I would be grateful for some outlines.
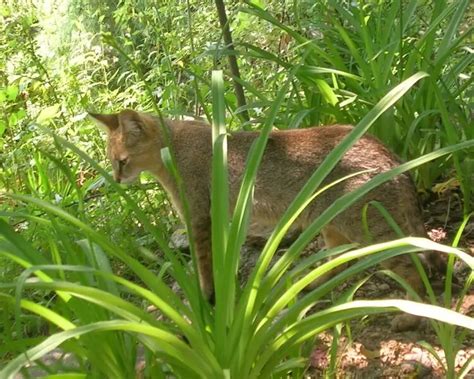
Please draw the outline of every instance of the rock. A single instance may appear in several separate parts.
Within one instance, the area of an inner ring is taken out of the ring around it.
[[[170,249],[176,249],[182,251],[188,251],[190,247],[188,237],[184,228],[180,228],[175,230],[171,236],[169,244]]]
[[[401,332],[413,330],[417,329],[420,324],[421,319],[420,317],[409,314],[401,314],[394,317],[391,323],[391,328],[393,332]]]

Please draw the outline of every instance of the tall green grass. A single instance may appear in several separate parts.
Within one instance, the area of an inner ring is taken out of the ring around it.
[[[455,336],[455,325],[474,331],[474,319],[445,307],[402,300],[351,301],[358,284],[332,305],[305,318],[306,312],[340,283],[370,267],[396,255],[430,249],[450,254],[450,260],[461,259],[473,270],[474,259],[456,248],[450,248],[420,238],[408,238],[349,251],[344,247],[318,254],[289,268],[296,263],[302,250],[324,225],[375,186],[420,165],[474,145],[474,141],[467,141],[441,149],[379,175],[358,189],[335,202],[305,230],[273,267],[268,266],[280,241],[303,208],[324,189],[319,186],[340,158],[373,123],[426,75],[421,73],[407,79],[387,94],[361,121],[315,172],[275,228],[246,284],[240,289],[237,279],[241,248],[247,233],[255,177],[271,127],[286,93],[285,85],[280,91],[268,114],[261,133],[250,150],[246,169],[234,213],[228,214],[226,146],[222,73],[213,76],[213,130],[212,219],[214,276],[217,304],[212,308],[201,296],[195,271],[168,247],[163,231],[155,227],[127,193],[93,160],[71,143],[55,136],[62,148],[72,151],[101,174],[119,194],[146,231],[152,235],[171,264],[168,273],[180,286],[183,295],[176,294],[162,278],[123,248],[120,244],[58,206],[36,197],[9,193],[3,196],[14,204],[26,204],[43,212],[40,218],[34,213],[16,214],[14,209],[0,216],[25,217],[32,225],[41,224],[51,243],[42,253],[6,222],[0,219],[0,255],[24,268],[23,274],[12,283],[1,283],[0,301],[6,312],[5,334],[14,347],[15,356],[0,370],[0,376],[8,378],[58,347],[76,357],[78,366],[68,370],[78,376],[129,378],[135,376],[135,366],[140,359],[146,360],[144,376],[152,378],[169,377],[236,378],[283,377],[304,371],[312,338],[323,331],[350,319],[383,312],[403,311],[432,318],[445,344],[462,341],[465,332]],[[40,340],[23,335],[22,322],[26,314],[33,314],[47,321],[51,329],[51,335]],[[361,259],[345,271],[308,293],[301,292],[313,280],[341,264]],[[137,276],[133,281],[113,273],[111,259],[120,261]],[[340,253],[336,258],[316,268],[311,268],[313,264],[334,253]],[[144,310],[149,304],[157,308],[159,317]],[[447,377],[455,377],[451,361],[446,371]],[[464,291],[472,284],[472,272]]]
[[[308,37],[302,30],[282,22],[268,10],[262,8],[255,2],[248,1],[239,10],[254,22],[262,21],[271,25],[276,33],[289,36],[291,41],[287,61],[277,54],[245,41],[241,45],[241,55],[250,59],[258,59],[272,63],[277,73],[296,68],[296,78],[292,83],[292,89],[288,97],[285,113],[279,115],[280,127],[341,122],[357,123],[373,106],[376,102],[396,84],[420,71],[428,72],[431,78],[418,84],[419,88],[407,94],[389,111],[375,121],[371,131],[407,161],[440,148],[474,138],[469,103],[473,77],[468,73],[474,57],[464,46],[472,34],[472,26],[461,28],[466,21],[469,10],[469,0],[452,1],[438,0],[429,3],[416,1],[344,2],[332,0],[326,2],[316,2],[306,10],[317,16],[313,19],[296,19],[295,25],[300,25],[302,21],[310,22],[322,38]],[[419,188],[429,189],[442,174],[453,167],[464,197],[464,215],[472,209],[472,159],[467,151],[457,151],[452,160],[442,159],[435,165],[427,165],[416,169]],[[249,93],[259,93],[251,84],[246,83]],[[263,98],[256,96],[255,107],[261,107]],[[281,73],[271,76],[276,83],[281,80]]]

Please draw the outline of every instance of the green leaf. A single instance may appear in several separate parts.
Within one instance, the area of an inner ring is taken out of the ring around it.
[[[64,373],[48,375],[43,377],[43,379],[83,379],[87,378],[87,374],[79,373],[75,373],[69,372],[71,373]]]
[[[56,104],[51,106],[50,106],[42,110],[38,116],[36,121],[40,124],[46,123],[48,122],[59,115],[60,111],[60,104]]]
[[[217,353],[218,357],[225,352],[225,340],[227,324],[227,320],[231,311],[230,307],[233,302],[233,296],[225,292],[226,287],[225,282],[233,279],[224,274],[224,269],[227,252],[226,247],[228,241],[229,219],[229,199],[227,155],[227,141],[225,121],[225,108],[223,75],[222,71],[213,71],[212,78],[213,117],[212,134],[213,151],[212,164],[211,203],[212,237],[212,247],[213,277],[215,285],[216,307],[216,327]]]
[[[16,86],[8,86],[6,90],[6,95],[9,101],[14,101],[18,95],[19,91],[18,87]]]
[[[16,116],[18,120],[20,120],[26,117],[27,113],[26,113],[25,109],[21,108],[23,109],[20,109],[17,113],[16,111]]]
[[[8,124],[12,126],[15,126],[16,125],[18,120],[17,115],[16,113],[11,113],[8,118]]]
[[[6,129],[6,123],[2,120],[0,120],[0,138],[3,135]]]

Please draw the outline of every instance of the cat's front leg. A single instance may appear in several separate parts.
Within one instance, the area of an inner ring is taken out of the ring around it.
[[[214,291],[213,274],[211,248],[211,222],[210,218],[201,218],[192,221],[192,231],[196,256],[200,286],[205,299],[210,301],[212,304],[214,301]]]

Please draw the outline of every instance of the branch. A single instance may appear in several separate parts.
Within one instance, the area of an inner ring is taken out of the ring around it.
[[[235,51],[227,17],[224,2],[223,0],[215,0],[218,15],[220,24],[222,30],[224,41],[226,46],[231,52],[228,56],[229,64],[231,73],[233,77],[233,83],[238,105],[238,108],[246,106],[246,101],[244,91],[242,85],[235,79],[241,79],[239,68],[237,63],[236,54],[232,53]],[[249,120],[249,115],[247,110],[244,110],[240,113],[246,122]]]

